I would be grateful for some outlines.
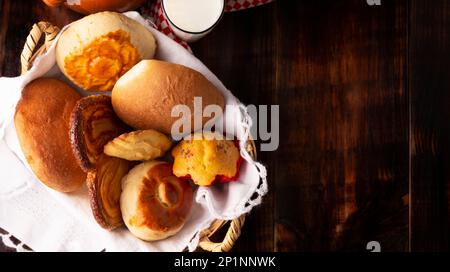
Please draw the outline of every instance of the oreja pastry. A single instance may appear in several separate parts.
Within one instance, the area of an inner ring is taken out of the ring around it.
[[[179,118],[170,116],[172,109],[177,105],[185,105],[189,107],[191,115],[191,132],[194,127],[194,119],[197,115],[202,122],[202,126],[211,119],[219,117],[217,115],[212,118],[202,117],[202,110],[209,105],[218,105],[223,111],[224,105],[224,98],[221,92],[199,72],[184,66],[156,60],[142,60],[129,71],[119,79],[113,89],[112,96],[112,103],[115,111],[122,120],[129,125],[137,129],[153,129],[168,135],[171,134],[172,124]],[[202,98],[201,107],[194,111],[194,97]]]
[[[70,130],[70,141],[72,145],[73,152],[83,170],[88,171],[94,170],[98,158],[103,152],[104,145],[119,135],[129,130],[128,126],[121,121],[115,114],[112,108],[110,95],[92,95],[80,99],[76,104],[71,115]]]
[[[173,171],[176,176],[182,178],[190,178],[196,184],[200,186],[210,186],[215,180],[224,181],[236,180],[238,176],[240,163],[241,159],[239,151],[234,142],[234,141],[222,139],[224,136],[214,133],[200,134],[191,135],[191,140],[183,140],[171,151],[174,158]]]
[[[120,202],[123,220],[130,231],[137,237],[146,241],[152,241],[164,239],[175,234],[182,228],[188,217],[192,206],[193,196],[193,192],[189,183],[174,176],[172,172],[172,166],[168,163],[156,161],[147,161],[136,166],[123,178],[122,187],[122,192]]]
[[[122,159],[111,157],[103,154],[99,157],[96,170],[88,172],[87,181],[86,181],[89,193],[92,212],[96,220],[101,227],[111,230],[123,225],[122,215],[120,208],[120,196],[122,191],[121,184],[122,178],[127,174],[131,167],[131,162]]]
[[[144,26],[122,14],[113,12],[99,12],[85,17],[71,24],[61,35],[56,46],[56,60],[59,67],[63,73],[77,85],[85,90],[96,91],[110,91],[118,79],[132,67],[142,59],[149,59],[154,57],[156,47],[156,43],[152,33],[147,30]]]
[[[110,156],[116,157],[132,161],[147,160],[151,160],[162,156],[170,149],[172,142],[166,135],[154,130],[139,130],[123,134],[109,142],[104,147],[104,153]]]
[[[81,97],[75,90],[65,83],[59,80],[51,78],[41,78],[35,80],[30,83],[23,89],[21,98],[17,105],[14,120],[17,135],[24,155],[36,177],[46,185],[51,188],[61,192],[71,192],[76,190],[86,181],[86,175],[79,166],[75,157],[72,152],[69,137],[69,128],[70,116],[73,108],[76,103]]]

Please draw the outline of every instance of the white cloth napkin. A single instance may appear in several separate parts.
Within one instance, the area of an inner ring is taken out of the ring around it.
[[[198,246],[199,232],[206,228],[216,219],[232,219],[250,211],[252,207],[259,204],[263,195],[267,192],[266,172],[262,165],[252,160],[241,142],[241,154],[245,160],[242,166],[239,180],[228,184],[220,184],[209,188],[201,187],[196,192],[191,215],[182,230],[177,234],[165,240],[156,242],[143,242],[136,238],[124,227],[111,232],[105,230],[97,225],[92,215],[85,186],[75,193],[63,194],[48,188],[38,181],[30,169],[21,150],[13,123],[14,110],[24,86],[34,79],[44,76],[53,76],[69,82],[61,73],[55,62],[55,45],[59,35],[47,53],[36,60],[31,70],[22,76],[14,78],[0,78],[0,226],[8,231],[36,251],[99,251],[103,249],[110,251],[181,251],[187,248],[192,251]],[[147,27],[155,36],[158,46],[156,58],[190,67],[202,73],[225,95],[227,105],[235,105],[225,111],[225,128],[237,124],[236,135],[243,139],[248,139],[248,131],[251,121],[244,107],[218,79],[215,75],[196,58],[181,46],[148,25],[137,12],[128,12],[124,14],[138,21]]]

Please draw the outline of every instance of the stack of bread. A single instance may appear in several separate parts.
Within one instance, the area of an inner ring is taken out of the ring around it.
[[[202,112],[194,111],[194,97],[201,97],[203,108],[213,104],[224,109],[224,98],[220,91],[200,73],[187,67],[153,59],[157,48],[153,35],[142,25],[118,13],[104,12],[87,16],[75,22],[62,33],[56,46],[56,56],[57,64],[68,80],[91,95],[83,97],[73,88],[63,81],[53,78],[38,78],[24,88],[21,99],[16,108],[15,124],[20,144],[26,159],[37,178],[50,188],[62,192],[72,192],[87,184],[93,215],[100,226],[111,231],[124,225],[138,238],[148,241],[164,239],[178,232],[189,218],[195,186],[211,186],[216,181],[236,180],[241,160],[236,142],[223,139],[219,133],[197,133],[191,138],[175,143],[170,136],[172,126],[176,120],[171,114],[171,109],[177,105],[186,105],[193,112],[192,119]],[[203,125],[211,119],[200,117]],[[100,95],[96,91],[109,91]]]

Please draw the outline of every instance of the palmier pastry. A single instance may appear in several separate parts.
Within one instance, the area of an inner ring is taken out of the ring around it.
[[[106,144],[104,148],[104,153],[108,155],[132,161],[137,160],[151,160],[163,156],[171,146],[171,140],[166,135],[154,130],[139,130],[123,134]]]
[[[146,241],[151,241],[164,239],[175,234],[182,228],[188,217],[192,206],[193,196],[192,188],[188,182],[179,179],[172,174],[172,166],[168,163],[156,161],[148,161],[140,164],[133,168],[124,178],[122,183],[123,189],[120,201],[123,220],[130,231],[137,237]]]
[[[110,157],[104,154],[101,154],[98,160],[96,170],[88,172],[87,179],[87,185],[89,192],[91,207],[94,216],[99,225],[106,229],[111,230],[123,225],[123,222],[120,208],[121,182],[123,177],[127,174],[131,167],[131,162],[118,158]]]
[[[111,105],[111,98],[106,95],[94,95],[85,97],[78,101],[74,108],[71,116],[70,133],[70,138],[73,151],[82,169],[87,172],[95,169],[95,166],[98,158],[103,152],[104,145],[119,135],[127,131],[128,127],[115,115]]]
[[[217,180],[222,182],[236,180],[238,176],[241,159],[239,150],[233,140],[225,140],[221,134],[213,133],[200,134],[191,135],[191,139],[182,141],[171,151],[174,158],[173,172],[177,177],[190,178],[196,184],[200,186],[206,186],[210,185]]]

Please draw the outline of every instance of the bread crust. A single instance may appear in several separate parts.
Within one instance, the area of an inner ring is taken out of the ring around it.
[[[71,192],[77,190],[85,181],[86,175],[79,166],[71,149],[69,137],[69,129],[70,115],[75,104],[81,97],[75,90],[65,83],[59,80],[51,78],[41,78],[33,81],[24,88],[21,98],[17,105],[14,121],[18,137],[23,153],[31,168],[39,180],[49,187],[61,192]]]
[[[126,1],[122,0],[92,0],[88,1],[84,0],[85,1],[73,1],[70,5],[66,3],[64,4],[71,9],[84,14],[87,14],[99,12],[106,10],[113,10],[119,12],[124,12],[130,10],[134,10],[145,2],[145,0],[130,0]],[[50,1],[46,0],[46,3],[49,2],[51,3],[55,1]]]
[[[208,105],[214,104],[219,106],[223,111],[224,105],[224,98],[221,92],[208,80],[200,73],[187,67],[162,61],[152,60],[142,60],[118,80],[112,92],[112,101],[113,107],[118,116],[126,123],[131,126],[138,129],[154,129],[165,134],[171,134],[172,124],[180,117],[171,117],[172,108],[177,105],[187,105],[192,113],[194,113],[194,97],[201,97],[203,109]],[[194,129],[194,114],[191,115],[191,129]],[[203,125],[211,118],[202,118]]]
[[[146,241],[152,241],[164,239],[176,234],[183,226],[189,217],[192,206],[193,198],[193,191],[191,186],[187,181],[181,180],[175,177],[172,172],[172,166],[166,162],[156,161],[147,161],[136,166],[124,177],[122,183],[123,189],[120,200],[123,219],[129,230],[137,237]]]

